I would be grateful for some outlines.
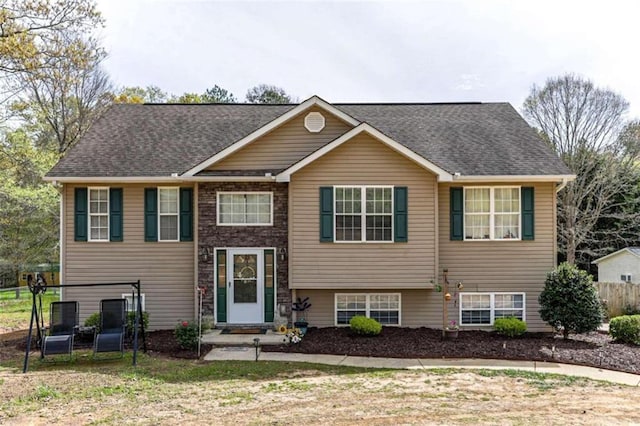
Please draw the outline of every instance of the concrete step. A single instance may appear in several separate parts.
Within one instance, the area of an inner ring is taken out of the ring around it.
[[[255,346],[255,342],[254,339],[259,339],[259,345],[278,345],[285,342],[285,335],[277,333],[271,330],[267,330],[266,334],[221,334],[221,330],[216,329],[208,331],[202,335],[201,342],[207,344],[212,344],[218,346]]]

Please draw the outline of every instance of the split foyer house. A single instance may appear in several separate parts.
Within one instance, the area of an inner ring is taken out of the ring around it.
[[[450,287],[449,318],[477,329],[492,325],[495,318],[512,315],[526,320],[531,330],[546,328],[538,314],[538,295],[556,259],[556,193],[574,176],[508,103],[412,104],[330,104],[315,96],[297,105],[214,104],[206,105],[114,105],[46,176],[61,187],[61,279],[65,284],[141,280],[144,309],[149,312],[151,328],[173,328],[178,321],[197,316],[197,287],[205,287],[204,310],[218,324],[272,324],[277,315],[291,318],[291,300],[308,296],[313,306],[305,315],[311,326],[345,325],[353,315],[367,315],[387,325],[442,327],[443,296],[436,291],[446,267],[450,282],[463,282],[463,288]],[[80,301],[81,317],[97,311],[100,298],[132,296],[126,287],[64,288],[63,299]]]

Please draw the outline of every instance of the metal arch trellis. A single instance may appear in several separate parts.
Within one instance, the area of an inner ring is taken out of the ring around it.
[[[38,277],[35,281],[30,275],[28,278],[28,286],[32,295],[32,306],[29,330],[26,345],[23,369],[23,373],[26,373],[28,369],[28,363],[33,332],[34,320],[37,324],[37,339],[38,345],[41,345],[42,337],[40,322],[44,323],[44,318],[42,318],[42,295],[49,288],[91,287],[104,286],[131,286],[133,299],[137,301],[135,310],[133,352],[133,366],[137,366],[138,338],[138,328],[142,332],[143,352],[146,353],[147,349],[144,325],[144,321],[142,321],[141,286],[140,280],[133,282],[93,283],[48,285],[42,277]],[[38,314],[38,300],[40,307],[40,311]]]

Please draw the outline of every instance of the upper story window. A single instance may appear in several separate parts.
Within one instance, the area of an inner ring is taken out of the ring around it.
[[[340,186],[334,188],[335,212],[335,241],[350,242],[376,241],[385,242],[393,241],[393,187],[355,186]]]
[[[89,227],[89,241],[109,241],[109,188],[96,188],[88,188],[89,219],[88,223]]]
[[[236,225],[243,226],[258,226],[260,225],[269,226],[273,224],[273,194],[270,192],[219,192],[217,195],[217,225],[230,226]]]
[[[158,219],[159,241],[178,241],[179,229],[179,188],[158,188]]]
[[[464,240],[519,240],[521,236],[520,226],[521,222],[520,187],[466,187],[464,191]]]
[[[150,187],[144,189],[144,240],[148,242],[164,242],[193,241],[193,189],[186,187]]]

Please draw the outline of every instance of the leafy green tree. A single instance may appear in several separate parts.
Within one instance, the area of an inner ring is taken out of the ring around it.
[[[269,104],[286,104],[294,102],[291,96],[286,93],[285,90],[273,85],[261,84],[248,90],[246,96],[246,100],[248,103]]]
[[[203,99],[202,99],[201,95],[194,93],[189,93],[187,92],[179,96],[174,96],[168,101],[171,103],[194,104],[198,104],[203,103]]]
[[[570,333],[583,333],[597,330],[603,320],[603,314],[597,291],[589,274],[585,271],[579,269],[573,265],[565,262],[561,264],[553,271],[547,274],[544,288],[539,297],[540,310],[539,311],[541,318],[556,330],[562,332],[564,339],[568,339]]]
[[[42,181],[42,177],[53,165],[58,158],[55,152],[37,148],[24,131],[20,130],[3,134],[0,140],[0,257],[13,271],[13,276],[17,279],[18,272],[26,264],[47,262],[58,258],[58,237],[59,213],[58,206],[59,194],[53,186]]]
[[[51,0],[0,0],[0,73],[35,72],[53,65],[60,59],[81,61],[85,54],[85,44],[93,29],[103,24],[103,20],[93,0],[67,0],[63,1]]]
[[[609,90],[596,87],[592,82],[573,75],[566,75],[561,77],[549,79],[543,87],[534,86],[524,103],[523,113],[577,177],[575,181],[569,183],[565,189],[558,194],[558,226],[559,248],[568,262],[574,264],[580,259],[587,266],[593,256],[597,256],[608,250],[596,231],[598,222],[608,218],[623,219],[616,222],[620,225],[634,223],[631,217],[619,218],[625,211],[620,209],[619,194],[633,194],[636,183],[633,171],[636,166],[637,151],[618,137],[625,123],[624,116],[628,108],[628,103],[623,97]],[[620,228],[617,236],[622,237],[628,231]]]
[[[114,97],[114,103],[164,103],[168,101],[169,95],[157,86],[149,85],[144,88],[136,86],[137,87],[123,87]]]
[[[235,96],[227,90],[222,88],[215,84],[214,87],[207,89],[201,96],[202,102],[207,103],[237,103]]]

